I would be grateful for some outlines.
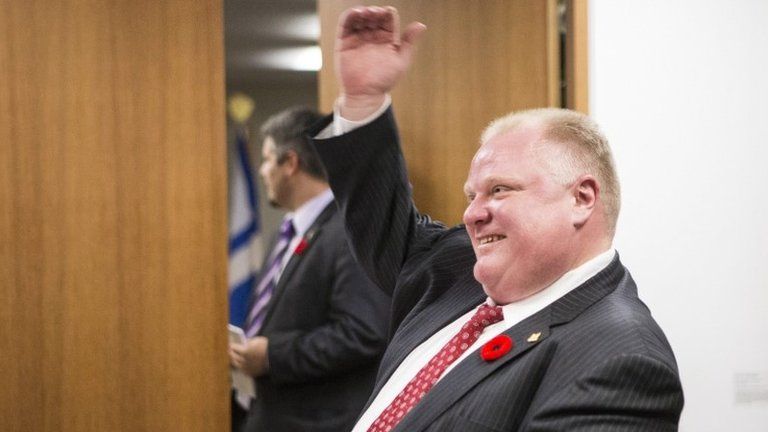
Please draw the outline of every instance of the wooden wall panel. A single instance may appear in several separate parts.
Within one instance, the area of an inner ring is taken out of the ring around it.
[[[459,223],[466,204],[463,188],[470,160],[477,148],[480,132],[491,120],[513,110],[545,106],[559,106],[559,61],[557,37],[556,1],[508,0],[467,1],[463,0],[420,1],[412,0],[398,0],[388,2],[399,9],[403,25],[415,20],[425,23],[428,28],[411,71],[393,94],[395,110],[403,139],[403,145],[416,202],[420,209],[447,223]],[[321,45],[323,49],[323,68],[320,74],[320,109],[330,110],[337,94],[332,57],[335,32],[339,14],[352,5],[378,3],[372,1],[325,0],[318,2],[321,21]]]
[[[0,300],[0,431],[228,431],[228,370],[226,352],[226,184],[222,9],[221,0],[175,0],[53,1],[0,1]]]
[[[566,5],[566,30],[567,34],[566,43],[565,67],[567,87],[567,108],[589,114],[589,106],[588,83],[589,79],[588,68],[588,0],[567,0]]]

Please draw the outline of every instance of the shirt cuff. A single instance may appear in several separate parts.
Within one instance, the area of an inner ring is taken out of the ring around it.
[[[362,120],[354,121],[343,118],[340,114],[340,98],[338,98],[334,104],[333,115],[333,121],[314,138],[325,139],[345,134],[370,123],[383,114],[391,105],[391,96],[387,93],[382,104],[374,113]]]

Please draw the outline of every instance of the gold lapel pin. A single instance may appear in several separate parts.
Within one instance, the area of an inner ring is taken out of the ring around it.
[[[541,332],[535,332],[537,333],[533,333],[527,338],[527,342],[531,343],[536,342],[538,341],[541,335]]]

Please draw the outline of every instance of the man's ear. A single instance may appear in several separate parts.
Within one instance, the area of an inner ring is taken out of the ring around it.
[[[596,206],[600,191],[600,186],[598,181],[591,175],[583,175],[577,179],[572,188],[574,203],[573,222],[574,226],[578,228],[584,225],[590,218]]]
[[[298,156],[296,152],[292,150],[288,150],[283,156],[283,160],[281,163],[281,165],[286,172],[286,173],[291,175],[296,173],[299,169],[299,161]]]

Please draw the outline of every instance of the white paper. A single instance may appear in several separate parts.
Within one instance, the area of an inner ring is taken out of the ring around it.
[[[231,374],[232,388],[235,389],[239,396],[246,395],[251,398],[255,398],[256,394],[253,378],[237,368],[231,368]],[[230,324],[228,327],[229,331],[229,343],[245,344],[246,338],[243,329]]]

